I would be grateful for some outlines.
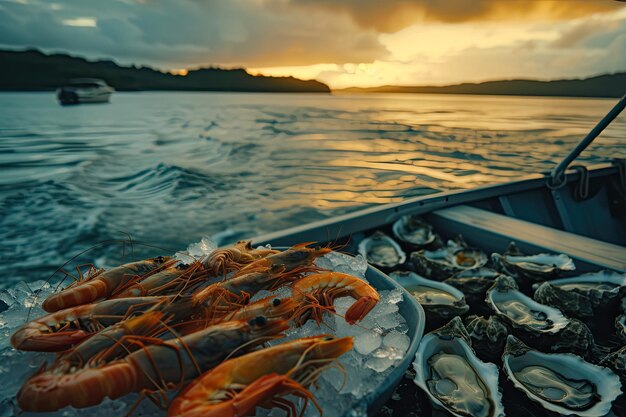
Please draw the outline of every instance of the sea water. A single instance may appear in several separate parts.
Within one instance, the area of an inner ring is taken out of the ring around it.
[[[600,99],[449,95],[377,94],[267,94],[158,92],[114,93],[110,104],[61,107],[52,92],[42,93],[0,93],[0,288],[47,278],[63,263],[88,248],[97,245],[65,268],[75,274],[75,264],[94,262],[99,266],[113,266],[131,258],[176,252],[206,235],[216,235],[220,244],[365,208],[442,190],[463,189],[516,179],[523,175],[550,170],[591,128],[616,100]],[[579,159],[590,165],[626,155],[626,118],[622,114]]]

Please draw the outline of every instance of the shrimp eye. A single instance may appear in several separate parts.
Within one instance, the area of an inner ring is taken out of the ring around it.
[[[267,324],[267,320],[266,318],[262,316],[259,316],[255,318],[250,320],[249,323],[250,324],[252,325],[263,326]]]
[[[326,337],[325,336],[324,341],[330,341],[334,340],[334,337],[330,336]]]
[[[281,304],[281,300],[277,298],[276,298],[272,300],[272,305],[275,306],[279,306]]]

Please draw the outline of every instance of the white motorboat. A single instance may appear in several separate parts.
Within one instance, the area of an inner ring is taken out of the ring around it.
[[[65,86],[58,89],[57,96],[62,105],[86,103],[105,103],[109,101],[114,89],[108,85],[103,80],[90,78],[81,78],[79,79],[73,79]]]

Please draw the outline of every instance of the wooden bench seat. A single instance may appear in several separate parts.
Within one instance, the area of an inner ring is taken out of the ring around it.
[[[465,205],[433,211],[427,218],[435,227],[450,235],[462,234],[469,245],[480,247],[487,251],[504,252],[510,241],[514,241],[522,251],[530,253],[544,252],[563,253],[574,259],[579,270],[583,271],[601,268],[611,269],[620,272],[626,272],[626,247],[600,241],[499,214]]]

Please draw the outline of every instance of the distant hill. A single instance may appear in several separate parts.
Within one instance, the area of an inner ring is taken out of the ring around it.
[[[111,61],[89,61],[85,59],[64,54],[52,54],[48,55],[36,50],[18,51],[0,50],[0,90],[9,91],[29,91],[52,90],[67,83],[71,78],[100,78],[119,91],[160,90],[218,91],[257,92],[330,92],[329,86],[314,80],[306,81],[290,77],[271,77],[250,75],[243,69],[204,68],[190,71],[186,76],[174,75],[146,67],[130,67],[120,66]]]
[[[337,91],[341,92],[396,93],[421,93],[454,94],[503,95],[538,96],[604,97],[622,97],[626,91],[626,72],[603,75],[582,79],[572,79],[548,81],[526,80],[513,80],[491,81],[479,83],[467,83],[445,86],[386,86],[367,88],[349,88]]]

